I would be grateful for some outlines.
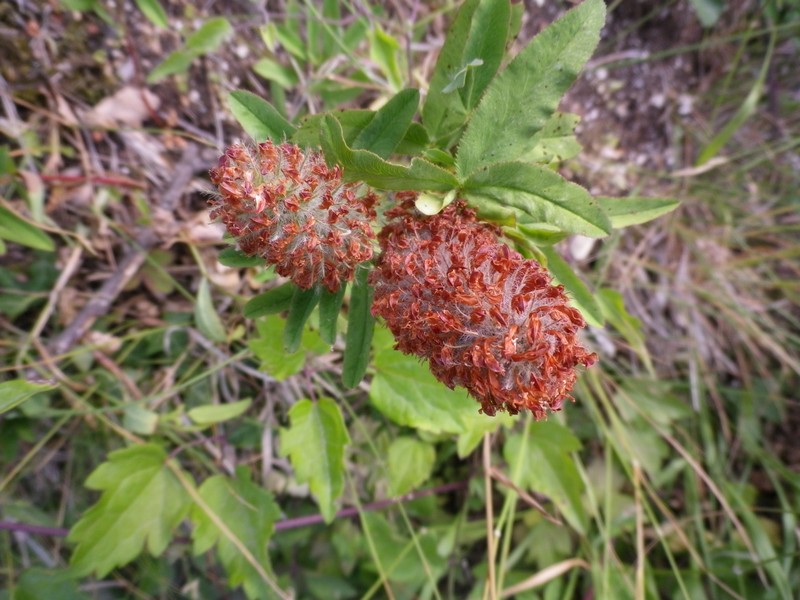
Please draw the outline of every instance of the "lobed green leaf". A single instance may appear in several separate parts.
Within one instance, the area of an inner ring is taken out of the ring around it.
[[[290,428],[281,430],[280,439],[280,451],[283,456],[288,456],[295,471],[297,480],[301,483],[308,482],[312,493],[316,500],[326,523],[331,523],[336,513],[335,502],[343,492],[344,484],[344,450],[350,439],[340,409],[334,401],[328,398],[322,398],[316,402],[305,399],[296,403],[289,412]]]
[[[71,561],[74,572],[82,576],[94,572],[100,579],[115,568],[126,564],[135,558],[146,548],[152,556],[158,556],[165,550],[171,539],[173,531],[187,514],[191,506],[191,500],[176,476],[166,465],[167,455],[159,445],[144,444],[112,452],[105,463],[101,464],[84,483],[88,488],[103,491],[99,501],[86,512],[72,528],[67,539],[76,545]]]

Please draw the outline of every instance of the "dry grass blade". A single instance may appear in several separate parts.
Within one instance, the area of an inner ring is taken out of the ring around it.
[[[582,559],[572,558],[552,565],[542,570],[521,582],[502,591],[500,598],[510,598],[516,595],[543,585],[553,580],[574,568],[581,568],[587,571],[591,569],[590,565]]]

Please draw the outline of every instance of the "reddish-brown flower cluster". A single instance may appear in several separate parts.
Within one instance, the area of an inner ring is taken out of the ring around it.
[[[211,180],[219,188],[220,196],[210,201],[212,208],[211,217],[222,221],[245,254],[263,257],[267,263],[274,265],[279,274],[290,278],[298,286],[306,289],[322,283],[331,291],[337,291],[343,282],[351,279],[356,265],[372,258],[374,234],[370,222],[375,216],[374,206],[377,199],[374,193],[356,184],[343,184],[340,167],[328,168],[321,153],[302,151],[299,147],[287,143],[276,145],[268,141],[251,148],[237,144],[229,147],[220,159],[218,167],[210,171]]]
[[[482,412],[490,416],[503,409],[514,415],[527,407],[538,420],[545,417],[548,411],[558,411],[574,385],[577,365],[591,366],[597,358],[580,344],[576,334],[586,324],[577,309],[570,307],[562,286],[553,286],[548,272],[533,260],[527,260],[498,240],[499,229],[477,220],[474,212],[458,201],[434,217],[424,217],[414,210],[412,194],[406,194],[401,205],[387,214],[394,219],[378,234],[382,252],[371,280],[375,287],[373,314],[382,317],[396,338],[398,350],[428,359],[432,373],[449,387],[464,386],[482,405]]]

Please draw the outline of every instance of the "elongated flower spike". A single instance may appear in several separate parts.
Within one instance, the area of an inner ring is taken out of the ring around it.
[[[581,345],[576,334],[586,325],[579,311],[569,305],[562,286],[554,286],[547,271],[535,261],[526,259],[499,240],[499,228],[477,220],[475,213],[459,200],[434,217],[424,217],[413,208],[414,193],[399,194],[400,206],[386,213],[392,219],[379,235],[382,252],[370,279],[375,287],[373,315],[382,317],[395,337],[398,350],[426,358],[434,375],[449,387],[462,386],[481,403],[483,413],[494,416],[498,410],[516,414],[525,408],[531,410],[537,420],[545,417],[549,411],[559,411],[576,381],[576,365],[591,366],[597,359]]]
[[[218,166],[210,171],[210,179],[219,189],[219,196],[210,200],[211,218],[220,220],[236,240],[241,251],[250,256],[259,256],[276,268],[277,273],[289,278],[298,286],[306,289],[321,283],[331,291],[337,291],[343,283],[352,278],[356,265],[372,258],[375,236],[370,223],[376,216],[374,208],[378,196],[361,184],[347,184],[342,181],[342,172],[340,166],[328,167],[322,155],[288,143],[277,145],[268,140],[253,147],[240,144],[231,145],[220,158]]]

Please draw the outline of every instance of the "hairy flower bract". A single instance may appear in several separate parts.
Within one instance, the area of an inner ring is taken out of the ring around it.
[[[597,358],[580,344],[576,334],[586,324],[578,310],[570,306],[562,286],[554,286],[547,271],[537,261],[526,259],[499,240],[499,228],[482,222],[459,200],[434,217],[425,217],[414,210],[413,194],[401,194],[402,205],[386,214],[393,219],[378,235],[382,251],[371,280],[375,287],[373,313],[383,318],[395,337],[398,350],[428,359],[432,373],[449,387],[463,386],[482,404],[482,412],[490,416],[501,410],[514,414],[527,407],[538,420],[560,409],[576,381],[576,365],[591,366]]]
[[[356,265],[371,258],[375,236],[370,223],[375,216],[376,195],[361,184],[350,184],[342,182],[342,172],[340,166],[328,167],[320,152],[307,151],[288,143],[277,145],[268,140],[253,147],[237,143],[227,148],[216,167],[210,171],[211,181],[218,187],[219,195],[210,201],[212,219],[219,219],[236,240],[241,251],[250,256],[261,256],[281,275],[288,277],[298,286],[306,289],[321,283],[333,292],[352,277]]]

